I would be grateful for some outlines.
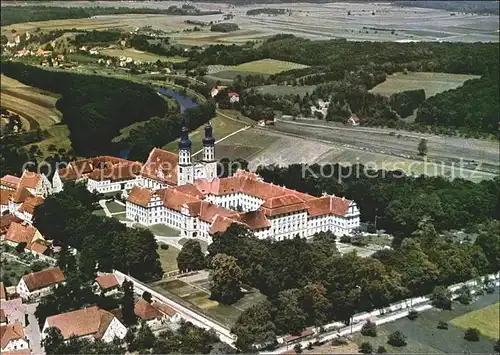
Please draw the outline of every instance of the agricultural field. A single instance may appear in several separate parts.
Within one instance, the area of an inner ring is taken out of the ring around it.
[[[419,317],[415,320],[411,320],[404,318],[377,327],[377,337],[372,337],[364,336],[359,333],[354,335],[353,340],[358,346],[363,342],[370,342],[375,350],[381,345],[385,346],[389,353],[462,353],[465,351],[472,353],[491,353],[493,349],[493,344],[498,338],[498,332],[492,339],[482,335],[479,342],[470,342],[464,339],[464,330],[455,326],[454,319],[478,310],[487,309],[487,313],[492,317],[490,307],[497,308],[497,319],[489,318],[498,328],[498,290],[493,294],[487,294],[469,305],[453,304],[453,310],[447,311],[432,309],[419,313]],[[398,330],[407,336],[407,346],[401,347],[394,347],[386,343],[388,334]],[[437,325],[439,321],[443,321],[448,322],[448,329],[438,329]]]
[[[213,133],[217,141],[225,137],[246,127],[248,125],[242,119],[241,123],[236,120],[230,119],[219,114],[211,120],[211,122],[213,129]],[[193,154],[199,152],[202,148],[202,139],[204,135],[204,129],[205,125],[203,125],[198,128],[190,133],[190,138],[192,142],[192,150]],[[178,140],[166,144],[163,148],[170,151],[174,152],[178,152]],[[237,135],[241,133],[241,132],[235,134]]]
[[[476,328],[485,336],[494,340],[498,339],[500,330],[499,325],[499,320],[500,316],[499,311],[500,304],[497,303],[490,306],[477,310],[471,312],[450,320],[452,324],[457,327],[465,330],[471,327]]]
[[[58,149],[63,149],[67,152],[71,147],[71,142],[69,138],[70,133],[67,125],[59,124],[50,127],[46,129],[47,134],[46,138],[39,142],[35,143],[39,148],[43,155],[43,156],[47,156],[55,153],[52,150],[54,145]]]
[[[227,326],[232,326],[242,312],[249,307],[264,300],[266,297],[257,291],[252,291],[246,294],[244,297],[234,304],[229,306],[220,304],[216,301],[209,299],[210,294],[208,276],[209,275],[194,275],[180,279],[176,279],[168,281],[161,281],[150,284],[150,287],[163,294],[174,299],[177,298],[186,306],[194,310],[204,314]]]
[[[163,249],[159,246],[157,250],[163,272],[166,273],[177,270],[177,255],[179,254],[179,250],[175,248],[172,246],[168,246],[168,249]]]
[[[181,57],[170,57],[158,55],[138,50],[131,48],[117,49],[108,48],[100,50],[100,53],[104,55],[116,57],[122,57],[120,56],[130,57],[134,60],[138,61],[147,62],[155,62],[158,60],[162,61],[166,61],[174,63],[182,62],[186,60],[185,58]]]
[[[307,68],[308,66],[291,62],[277,60],[271,59],[264,59],[241,64],[234,67],[233,66],[233,70],[238,71],[257,73],[268,74],[270,75],[294,69],[300,69]]]
[[[467,80],[479,78],[477,75],[453,74],[428,72],[410,72],[406,74],[400,72],[388,76],[386,81],[374,87],[371,92],[387,96],[389,96],[395,93],[411,90],[424,89],[426,94],[426,98],[431,97],[441,92],[459,87]]]
[[[1,74],[1,106],[25,118],[29,124],[29,127],[22,127],[26,130],[41,128],[45,128],[60,122],[62,116],[60,112],[55,108],[55,104],[58,99],[57,95],[25,85],[14,79]]]

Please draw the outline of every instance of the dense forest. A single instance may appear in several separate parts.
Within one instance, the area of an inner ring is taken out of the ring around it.
[[[393,5],[405,7],[417,7],[426,8],[441,9],[449,11],[460,12],[472,13],[487,14],[494,14],[498,15],[499,11],[498,2],[494,1],[463,1],[465,0],[457,1],[427,1],[393,1],[391,2]]]
[[[439,234],[428,219],[423,219],[413,233],[409,234],[399,246],[391,250],[382,250],[369,257],[360,257],[354,252],[340,255],[336,249],[335,236],[329,233],[318,233],[309,242],[299,237],[281,241],[259,240],[243,227],[233,223],[225,232],[216,234],[213,242],[208,248],[208,259],[212,260],[224,255],[235,260],[236,266],[240,271],[238,279],[241,284],[255,287],[268,297],[266,301],[249,308],[242,313],[232,330],[238,337],[236,345],[243,352],[253,352],[255,344],[272,345],[277,335],[298,333],[309,326],[318,326],[335,320],[349,324],[352,316],[356,313],[373,309],[381,309],[401,299],[430,294],[438,285],[446,286],[499,270],[499,250],[494,241],[499,237],[498,221],[489,222],[481,228],[480,235],[474,244],[466,243],[461,244]]]
[[[41,21],[51,20],[68,19],[89,18],[93,16],[102,15],[135,14],[152,14],[175,15],[208,15],[219,14],[219,11],[201,11],[195,8],[180,8],[176,6],[172,6],[167,9],[151,8],[115,7],[71,7],[41,6],[30,5],[26,6],[2,6],[1,17],[1,26],[5,26],[18,23]]]
[[[76,74],[62,71],[46,70],[16,62],[4,62],[1,67],[2,73],[27,85],[60,94],[62,97],[57,101],[56,106],[63,114],[62,122],[68,125],[72,147],[78,155],[87,156],[95,156],[109,153],[113,150],[112,139],[119,134],[120,129],[135,122],[146,120],[155,116],[163,117],[166,112],[166,106],[164,101],[152,88],[129,81],[106,77]]]
[[[373,171],[361,165],[346,167],[335,165],[319,165],[305,166],[296,164],[281,168],[274,166],[259,168],[257,172],[267,181],[319,196],[324,192],[342,196],[356,201],[361,212],[361,220],[370,223],[377,221],[377,228],[382,228],[395,235],[396,242],[413,232],[424,217],[431,218],[437,231],[465,228],[491,218],[497,218],[500,214],[500,202],[498,198],[500,191],[500,178],[476,183],[460,179],[449,180],[442,177],[410,177],[401,172]]]

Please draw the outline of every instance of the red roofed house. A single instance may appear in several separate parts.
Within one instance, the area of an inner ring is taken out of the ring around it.
[[[145,321],[152,329],[158,329],[167,322],[166,316],[148,302],[141,298],[136,303],[134,307],[134,311],[136,315],[141,321]]]
[[[104,274],[97,276],[95,280],[94,287],[95,292],[103,293],[104,295],[108,295],[116,293],[120,290],[120,284],[114,274]]]
[[[65,281],[64,275],[59,267],[54,267],[37,272],[24,275],[16,287],[16,292],[24,299],[34,299],[49,294],[56,285]]]
[[[11,323],[13,324],[0,325],[0,338],[2,355],[5,352],[10,351],[27,349],[29,348],[29,344],[25,335],[22,324],[18,323]]]
[[[360,120],[358,116],[354,115],[351,115],[347,121],[348,124],[354,126],[358,126],[360,124]]]
[[[127,328],[111,313],[95,306],[52,316],[47,318],[44,324],[42,332],[42,340],[45,338],[47,329],[54,326],[60,330],[65,341],[72,337],[92,339],[90,340],[98,339],[108,343],[112,341],[116,338],[123,340],[127,332]]]
[[[228,95],[230,103],[240,102],[239,101],[239,94],[235,92],[229,92]]]

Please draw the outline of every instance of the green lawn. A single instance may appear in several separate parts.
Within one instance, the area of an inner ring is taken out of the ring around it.
[[[102,217],[106,216],[105,211],[104,213],[104,209],[100,208],[102,209],[99,209],[95,210],[91,213],[98,216],[102,216]]]
[[[165,250],[159,247],[158,247],[157,251],[160,257],[160,260],[162,269],[165,273],[168,272],[173,271],[178,269],[177,264],[177,255],[179,254],[179,250],[171,246],[169,246],[169,248]]]
[[[409,90],[424,89],[426,94],[426,99],[441,92],[462,86],[464,82],[470,79],[479,78],[479,76],[472,75],[426,72],[409,72],[407,75],[400,72],[388,76],[386,81],[374,87],[371,92],[387,96],[389,96],[395,93]]]
[[[163,224],[157,224],[147,227],[142,227],[150,229],[153,234],[163,236],[178,236],[180,233],[180,231],[169,227]]]
[[[298,95],[302,97],[307,93],[311,95],[316,86],[314,85],[297,86],[287,85],[264,85],[266,86],[261,86],[254,88],[259,92],[263,94],[270,94],[278,96],[291,95]]]
[[[481,333],[483,335],[495,340],[499,338],[499,322],[500,316],[499,311],[500,303],[496,303],[496,304],[468,313],[453,319],[451,323],[456,326],[463,329],[471,328],[477,328]]]
[[[107,202],[106,205],[110,213],[114,213],[125,212],[126,210],[125,206],[122,205],[114,201],[109,201],[111,202]]]
[[[114,218],[120,221],[125,221],[127,220],[126,215],[126,213],[124,212],[122,213],[117,213],[112,215],[112,218]]]

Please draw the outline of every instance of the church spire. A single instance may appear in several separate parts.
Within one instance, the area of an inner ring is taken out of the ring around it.
[[[178,145],[179,146],[179,150],[190,150],[191,148],[191,144],[192,144],[189,138],[188,131],[187,127],[183,126],[185,127],[182,127],[181,136],[181,138]]]
[[[202,141],[204,146],[213,146],[215,143],[215,138],[213,135],[213,131],[210,120],[207,125],[205,127],[205,135]]]

